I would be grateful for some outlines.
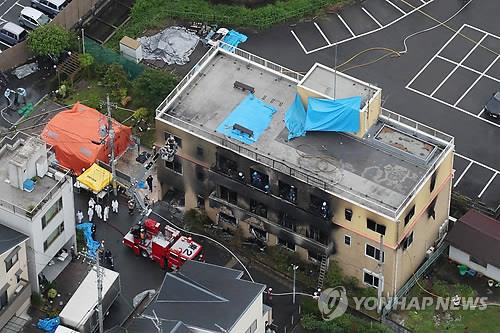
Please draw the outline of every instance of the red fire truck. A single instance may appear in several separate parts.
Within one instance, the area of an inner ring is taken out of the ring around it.
[[[140,255],[158,262],[162,269],[178,269],[188,260],[196,260],[203,261],[202,246],[194,241],[189,237],[184,236],[177,230],[167,225],[163,233],[161,230],[161,224],[153,219],[146,219],[142,224],[138,224],[132,227],[128,233],[123,238],[122,243],[133,250],[136,255]]]

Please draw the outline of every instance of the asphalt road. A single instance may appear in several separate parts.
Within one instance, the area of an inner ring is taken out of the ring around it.
[[[497,22],[498,0],[473,0],[466,8],[443,26],[438,27],[429,32],[420,34],[408,40],[408,52],[398,57],[387,57],[373,64],[350,68],[368,63],[383,55],[387,51],[376,50],[368,51],[340,68],[348,74],[383,88],[383,107],[409,117],[454,136],[457,155],[455,162],[455,189],[473,198],[477,198],[494,209],[500,205],[500,147],[497,143],[500,135],[500,122],[486,117],[481,111],[489,96],[499,88],[500,76],[500,62],[496,62],[500,49],[500,26]],[[307,44],[306,49],[320,45],[326,45],[326,41],[312,21],[296,25],[284,24],[263,32],[245,31],[249,38],[241,47],[246,50],[300,72],[305,72],[316,62],[330,66],[334,65],[335,47],[331,46],[322,50],[306,54],[290,30],[296,31],[300,40]],[[406,36],[437,24],[435,20],[443,22],[459,10],[461,1],[435,0],[424,7],[421,12],[417,11],[388,27],[341,44],[337,46],[337,65],[341,64],[363,50],[374,48],[384,48],[399,51],[404,50],[403,41]],[[345,37],[345,27],[338,27],[338,22],[328,26],[329,17],[317,19],[323,32],[331,42]],[[356,30],[356,21],[364,22],[367,16],[356,9],[349,8],[340,13],[352,30]],[[366,0],[362,6],[373,8],[380,0]],[[385,6],[382,13],[390,19],[389,7]],[[354,33],[369,31],[370,27],[364,26]],[[417,76],[430,60],[429,67]],[[474,44],[481,41],[481,46],[474,48]],[[408,1],[400,0],[402,8]],[[407,89],[407,85],[415,78],[414,82]],[[405,10],[411,10],[407,4]],[[442,48],[449,41],[448,46]]]
[[[122,237],[140,218],[139,212],[131,216],[127,213],[126,198],[119,197],[120,207],[118,215],[112,214],[109,223],[104,223],[93,218],[97,227],[96,236],[97,240],[104,240],[106,248],[110,249],[113,255],[115,263],[115,269],[120,272],[122,295],[111,308],[105,320],[105,330],[121,323],[132,310],[132,300],[138,293],[151,289],[158,289],[161,285],[165,272],[155,262],[134,255],[130,249],[122,245]],[[292,315],[298,308],[291,303],[291,296],[275,296],[273,300],[273,313],[275,322],[280,328],[278,333],[284,332],[285,325],[288,333],[290,332]],[[272,287],[275,293],[291,292],[289,285],[274,277],[271,272],[265,273],[260,269],[250,266],[249,271],[255,281]],[[207,262],[224,266],[232,259],[230,254],[210,241],[202,239],[195,239],[203,245]],[[168,219],[180,223],[177,217],[171,215],[169,206],[163,202],[159,202],[155,207],[154,211]],[[79,194],[75,193],[75,209],[81,209],[86,213],[89,196],[87,192],[83,191]],[[241,269],[238,264],[232,268]],[[248,279],[246,275],[242,278]],[[155,218],[153,213],[151,217]]]

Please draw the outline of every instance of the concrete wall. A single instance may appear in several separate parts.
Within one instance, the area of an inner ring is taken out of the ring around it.
[[[72,0],[63,11],[62,11],[53,19],[53,23],[61,25],[67,29],[69,29],[79,22],[80,18],[90,12],[100,0]],[[26,42],[23,42],[2,52],[0,56],[0,71],[6,71],[27,62],[33,55],[27,46]]]
[[[474,263],[470,261],[470,255],[463,251],[450,245],[449,250],[449,258],[459,263],[463,264],[488,277],[496,281],[500,281],[500,269],[494,266],[489,264],[485,267]]]
[[[29,297],[31,294],[31,290],[24,290],[17,294],[15,292],[19,285],[26,285],[25,289],[29,289],[26,282],[17,282],[17,277],[16,273],[20,270],[22,270],[20,277],[23,281],[28,281],[28,266],[26,246],[27,240],[18,245],[21,247],[17,253],[18,257],[18,261],[12,266],[8,272],[6,272],[4,262],[5,260],[15,248],[13,248],[0,255],[0,289],[8,283],[11,286],[7,289],[8,305],[0,314],[0,330],[14,314],[18,314],[25,309],[29,303]]]

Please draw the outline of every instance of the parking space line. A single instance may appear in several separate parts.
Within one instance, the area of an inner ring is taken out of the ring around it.
[[[383,27],[383,25],[369,12],[366,8],[362,7],[360,8],[376,23],[379,27]]]
[[[462,64],[459,66],[461,67],[477,74],[481,75],[482,73],[482,72]],[[452,64],[456,65],[458,64],[457,62],[447,58],[441,56],[437,56],[438,58],[448,62]],[[500,79],[498,79],[494,77],[487,74],[484,74],[483,76],[492,80],[500,83]]]
[[[500,39],[500,37],[495,35],[491,33],[481,29],[475,26],[472,26],[468,24],[464,24],[463,26],[476,30],[482,33],[490,35],[497,38],[498,39]]]
[[[337,14],[338,17],[347,29],[351,34],[353,37],[357,37],[356,36],[349,26],[347,24],[340,14]]]
[[[303,45],[298,37],[293,30],[291,30],[291,34],[295,37],[296,41],[298,42],[304,52],[304,53],[308,54],[308,52]]]
[[[454,104],[454,106],[458,105],[460,102],[470,91],[479,81],[489,70],[498,60],[500,57],[500,55],[497,55],[497,56],[490,64],[476,79],[462,95]],[[479,115],[479,116],[483,113],[484,109],[485,108],[483,108]]]
[[[463,26],[455,32],[452,36],[437,52],[417,73],[410,81],[406,86],[406,88],[409,88],[410,86],[420,75],[430,64],[436,57],[439,57],[439,53],[446,47],[447,47],[450,42],[459,34],[463,27]]]
[[[455,151],[455,155],[461,158],[472,162],[495,173],[500,173],[500,170],[497,170],[482,163],[467,157],[456,152]]]
[[[478,115],[480,117],[483,113],[485,110],[484,106]]]
[[[460,62],[457,64],[455,66],[451,72],[450,70],[450,72],[432,92],[429,96],[433,96],[449,78],[450,77],[451,77],[462,64],[470,55],[480,44],[480,43],[489,35],[485,34],[478,43],[476,43],[472,49],[466,54],[464,58],[462,58]]]
[[[461,180],[466,173],[473,164],[475,162],[471,161],[469,163],[460,176],[454,184],[453,187],[454,188],[458,185]]]
[[[0,40],[0,44],[1,44],[10,48],[12,46],[10,45],[9,45],[1,41]]]
[[[389,0],[384,0],[391,5],[396,9],[402,13],[404,15],[408,14],[407,13],[399,7],[393,3],[393,2]]]
[[[480,116],[459,107],[435,97],[422,92],[411,87],[407,86],[406,89],[407,89],[423,96],[431,99],[435,101],[443,104],[447,106],[455,109],[469,115],[496,127],[500,128],[500,124],[498,124],[494,122],[484,118],[480,117]]]
[[[315,21],[314,23],[315,27],[317,28],[320,33],[327,43],[328,45],[332,44],[330,42],[319,26]]]
[[[16,1],[14,4],[7,9],[4,13],[4,15],[12,9],[17,3]]]
[[[416,7],[409,12],[405,12],[400,9],[403,14],[389,23],[375,29],[367,31],[357,35],[352,34],[352,36],[332,43],[328,45],[322,46],[311,50],[304,53],[309,54],[316,52],[321,51],[330,47],[348,42],[357,38],[363,37],[377,32],[381,30],[389,27],[415,12],[420,10],[427,5],[431,3],[436,0],[430,0],[423,4],[418,7]],[[390,0],[385,0],[388,2]]]
[[[494,179],[497,175],[499,173],[494,173],[493,175],[485,186],[482,190],[478,196],[478,198],[482,198],[481,197],[489,186]]]
[[[19,4],[21,3],[16,2],[16,4],[24,9],[26,6]]]

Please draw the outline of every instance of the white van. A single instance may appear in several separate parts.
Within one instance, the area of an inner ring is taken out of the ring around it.
[[[14,45],[22,41],[27,38],[27,33],[25,29],[14,23],[10,22],[7,22],[0,27],[0,40],[10,45]]]
[[[50,18],[45,14],[33,8],[29,7],[25,7],[20,13],[19,22],[20,25],[31,29],[35,29],[50,22]]]
[[[67,0],[31,0],[31,7],[38,9],[51,17],[55,17],[61,11],[62,11],[67,4]]]

